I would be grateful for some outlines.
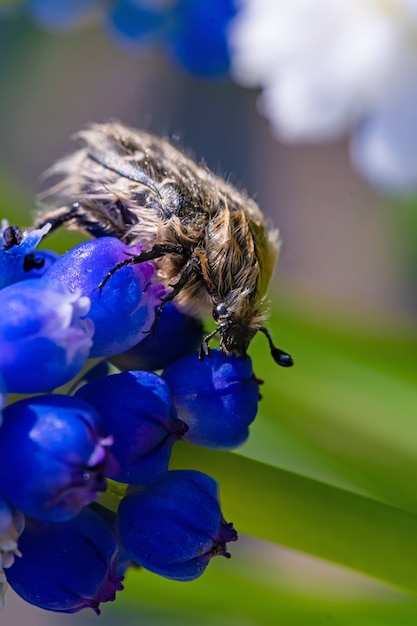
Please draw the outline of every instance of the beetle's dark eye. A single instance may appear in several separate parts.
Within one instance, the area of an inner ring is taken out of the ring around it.
[[[212,309],[212,315],[215,321],[218,321],[219,318],[223,316],[227,315],[228,310],[226,305],[223,303],[221,303]]]

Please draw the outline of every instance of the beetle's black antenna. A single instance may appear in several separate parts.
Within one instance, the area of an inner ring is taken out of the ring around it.
[[[262,326],[259,330],[266,336],[269,343],[270,349],[271,354],[276,363],[284,367],[291,367],[294,363],[293,359],[291,355],[278,348],[273,344],[271,336],[267,328]]]

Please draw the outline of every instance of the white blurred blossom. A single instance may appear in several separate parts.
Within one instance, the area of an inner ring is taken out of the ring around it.
[[[232,69],[235,79],[247,86],[257,86],[263,89],[259,104],[262,113],[269,118],[278,137],[287,142],[316,142],[336,139],[351,131],[351,154],[356,167],[374,184],[388,192],[417,191],[417,0],[240,0],[240,10],[232,23],[229,38],[232,57]]]

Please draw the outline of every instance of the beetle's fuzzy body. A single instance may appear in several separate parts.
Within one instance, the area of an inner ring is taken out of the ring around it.
[[[49,221],[55,226],[65,222],[94,236],[112,235],[130,244],[141,243],[147,250],[163,244],[172,250],[155,258],[160,279],[166,287],[179,287],[174,299],[182,309],[201,317],[212,309],[220,330],[220,345],[224,353],[244,354],[254,334],[262,328],[265,311],[265,296],[279,250],[278,231],[267,227],[263,216],[256,203],[203,165],[195,163],[167,141],[141,131],[134,130],[117,123],[93,125],[76,135],[83,143],[81,149],[58,162],[49,172],[61,176],[60,182],[44,194],[38,224]]]

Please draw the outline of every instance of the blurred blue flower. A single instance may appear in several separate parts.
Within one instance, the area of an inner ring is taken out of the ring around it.
[[[141,342],[122,354],[111,357],[110,361],[122,370],[157,370],[165,368],[171,363],[190,353],[197,351],[203,337],[203,325],[201,321],[178,310],[174,304],[168,302],[164,307],[159,317],[155,330],[151,333],[147,334]]]
[[[111,7],[108,13],[106,23],[107,28],[111,36],[124,46],[140,49],[152,43],[163,41],[169,27],[169,15],[176,0],[171,0],[150,2],[145,0],[117,0]]]
[[[122,578],[116,572],[118,548],[114,533],[109,525],[95,512],[87,508],[72,520],[62,523],[41,521],[29,518],[19,543],[23,556],[8,570],[7,577],[8,581],[16,593],[28,602],[39,607],[56,612],[73,613],[85,608],[92,608],[98,615],[100,603],[114,600],[116,592],[123,589],[121,582]]]
[[[200,472],[189,470],[171,471],[158,482],[150,483],[128,493],[120,503],[117,524],[122,544],[135,562],[153,572],[171,579],[185,581],[195,579],[203,573],[211,558],[217,555],[230,556],[226,549],[226,543],[237,540],[237,534],[232,524],[226,523],[222,516],[218,496],[218,488],[215,480]]]
[[[104,377],[86,384],[77,391],[76,396],[86,401],[96,409],[101,417],[106,431],[114,437],[112,452],[120,467],[120,471],[112,476],[113,480],[134,484],[142,483],[159,479],[167,470],[172,447],[175,441],[179,439],[187,429],[186,425],[175,417],[175,411],[172,406],[169,389],[164,380],[152,372],[140,371],[131,371]]]
[[[226,449],[235,447],[243,443],[249,435],[249,426],[255,418],[257,411],[259,396],[258,382],[253,373],[250,357],[225,356],[218,350],[211,350],[211,357],[199,362],[197,354],[192,354],[173,363],[163,371],[163,376],[171,390],[173,403],[176,408],[178,417],[188,425],[190,429],[184,434],[184,439],[201,446],[212,448]]]
[[[89,311],[89,299],[76,293],[70,293],[58,281],[51,281],[46,285],[43,278],[28,280],[13,284],[0,291],[0,306],[2,313],[0,320],[0,373],[3,377],[8,391],[16,393],[32,393],[49,391],[67,382],[81,370],[92,346],[93,324],[90,319],[83,319]]]
[[[134,0],[71,0],[26,0],[26,8],[30,16],[42,27],[55,30],[69,30],[80,26],[94,16],[102,20],[108,33],[119,43],[131,49],[142,50],[150,45],[159,46],[166,50],[175,63],[192,73],[204,77],[221,76],[228,73],[230,61],[227,33],[230,22],[237,12],[235,0]]]
[[[25,0],[27,10],[32,19],[41,26],[48,29],[65,31],[77,28],[94,16],[99,14],[100,10],[104,8],[104,3],[100,0]]]
[[[80,399],[62,395],[47,395],[24,399],[9,405],[3,412],[3,423],[0,429],[0,494],[24,513],[37,518],[51,521],[66,520],[78,514],[81,509],[96,498],[99,491],[104,491],[106,487],[105,476],[119,469],[109,453],[109,447],[114,440],[103,433],[100,418],[95,409]]]
[[[230,62],[227,39],[227,28],[236,11],[234,0],[173,0],[151,3],[147,0],[119,0],[109,15],[109,30],[122,42],[140,49],[151,42],[162,44],[175,62],[193,74],[207,77],[225,75],[228,71]]]
[[[104,237],[82,243],[69,251],[58,259],[43,276],[42,281],[58,280],[71,291],[79,292],[90,299],[92,305],[87,316],[94,322],[95,330],[90,357],[101,357],[119,353],[127,350],[147,336],[143,333],[151,327],[156,307],[163,293],[163,286],[151,283],[155,272],[153,264],[147,263],[127,265],[116,272],[101,290],[98,287],[100,283],[114,267],[140,251],[138,246],[130,247],[115,238]]]
[[[174,24],[166,45],[173,58],[182,66],[190,72],[197,75],[206,77],[226,75],[229,70],[230,58],[227,36],[229,24],[236,13],[236,0],[178,0],[172,17]]]

